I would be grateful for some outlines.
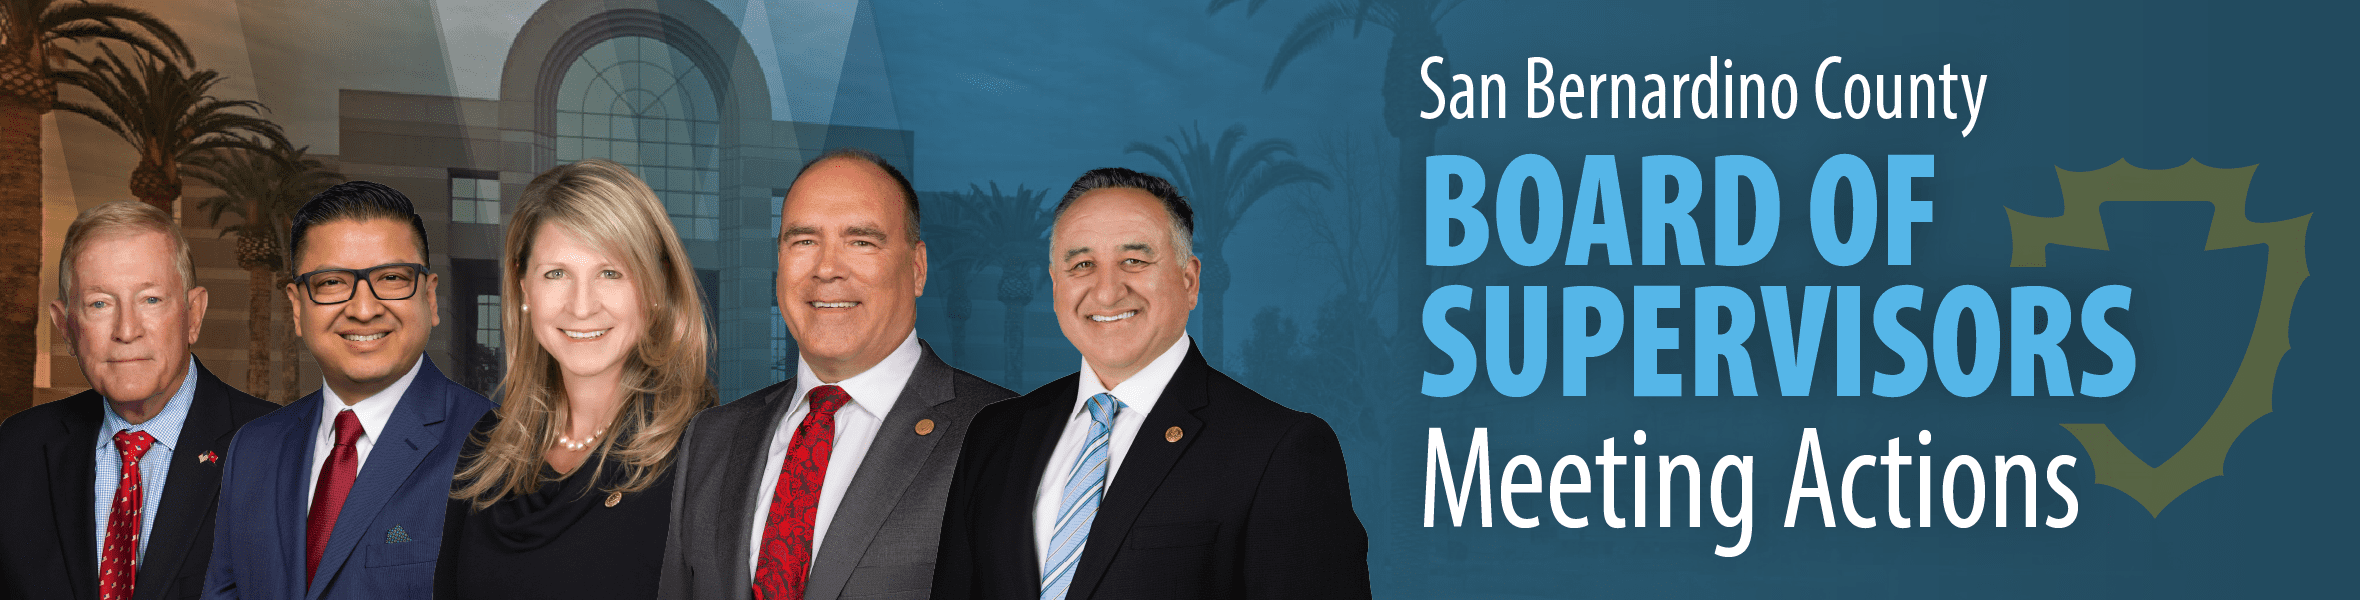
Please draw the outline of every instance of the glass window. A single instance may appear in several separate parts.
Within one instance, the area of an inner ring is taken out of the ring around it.
[[[496,350],[502,348],[502,341],[500,295],[476,295],[476,305],[475,336],[477,344],[485,348]]]
[[[487,224],[496,225],[500,223],[501,210],[499,181],[495,178],[455,175],[451,177],[452,219],[455,222]]]
[[[770,225],[769,230],[771,236],[776,237],[782,229],[783,203],[785,199],[784,191],[774,191],[769,206]]]
[[[563,163],[598,157],[623,164],[642,177],[664,201],[679,235],[686,240],[719,240],[720,203],[695,201],[707,197],[719,199],[718,157],[719,107],[709,80],[684,53],[654,38],[627,35],[601,42],[577,58],[560,84],[557,102],[557,159]]]

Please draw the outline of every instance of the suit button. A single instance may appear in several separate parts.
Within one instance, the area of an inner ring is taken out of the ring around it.
[[[922,436],[928,435],[934,431],[935,427],[935,422],[931,419],[922,419],[914,426],[915,433]]]
[[[1183,436],[1183,432],[1181,428],[1177,426],[1172,426],[1165,431],[1164,436],[1167,442],[1178,442]]]

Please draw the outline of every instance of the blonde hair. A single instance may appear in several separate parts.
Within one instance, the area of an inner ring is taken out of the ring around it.
[[[539,472],[544,450],[553,447],[568,416],[556,363],[531,333],[520,286],[537,234],[544,224],[555,225],[612,254],[629,268],[649,317],[648,330],[625,360],[621,404],[593,455],[619,457],[626,476],[617,484],[599,491],[634,493],[650,488],[669,465],[672,452],[691,418],[700,410],[714,405],[716,392],[707,376],[707,359],[711,349],[698,280],[663,205],[645,183],[621,165],[603,160],[587,160],[551,169],[535,178],[525,189],[505,235],[501,309],[507,373],[501,385],[500,423],[483,439],[482,450],[456,475],[465,484],[452,492],[454,499],[471,500],[478,511],[507,496],[534,493],[542,483]],[[596,481],[605,465],[599,461],[591,476]]]
[[[71,224],[66,234],[59,264],[59,301],[68,300],[76,283],[74,267],[77,255],[89,244],[103,237],[140,232],[154,232],[166,235],[172,245],[174,266],[181,277],[184,291],[196,287],[189,244],[181,230],[169,214],[158,208],[140,201],[123,200],[105,203],[82,212]]]

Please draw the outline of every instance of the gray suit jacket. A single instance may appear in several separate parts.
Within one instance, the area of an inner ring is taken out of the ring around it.
[[[810,570],[806,599],[929,597],[946,496],[971,419],[986,405],[1015,396],[1014,392],[944,364],[921,340],[921,359],[880,429],[834,516]],[[767,446],[793,404],[794,380],[790,379],[699,414],[684,435],[673,468],[676,472],[671,520],[658,597],[665,600],[752,598],[749,536],[763,523],[766,507],[754,506],[761,486],[772,484],[776,475],[762,472]],[[919,421],[932,419],[931,432],[917,434]]]

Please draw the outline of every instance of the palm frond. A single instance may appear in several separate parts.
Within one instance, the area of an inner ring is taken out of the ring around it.
[[[1330,39],[1337,28],[1349,21],[1356,24],[1355,35],[1362,11],[1338,1],[1320,5],[1302,17],[1289,32],[1274,52],[1263,86],[1264,91],[1271,90],[1288,65],[1303,55],[1311,48]]]
[[[194,59],[184,40],[167,24],[150,12],[140,9],[108,3],[80,1],[50,4],[41,14],[38,24],[45,44],[68,40],[82,41],[94,38],[114,39],[158,57],[169,57],[186,63]],[[110,29],[114,34],[100,33]]]
[[[1205,252],[1214,252],[1247,211],[1278,188],[1298,184],[1330,186],[1328,175],[1294,158],[1296,145],[1280,137],[1248,141],[1248,130],[1242,123],[1226,127],[1217,138],[1207,139],[1199,124],[1193,124],[1164,139],[1164,147],[1140,141],[1125,145],[1124,153],[1143,154],[1156,161],[1197,212],[1196,225]]]
[[[240,223],[222,227],[223,235],[265,240],[273,247],[282,248],[291,216],[312,193],[345,179],[342,175],[327,169],[321,160],[308,156],[308,147],[294,147],[281,141],[262,148],[228,148],[197,153],[184,161],[183,174],[219,190],[220,194],[197,199],[195,207],[217,222],[226,214],[240,217]]]
[[[55,109],[82,115],[91,119],[111,131],[128,138],[125,128],[113,114],[99,107],[61,100],[55,104]]]
[[[1268,164],[1248,175],[1241,182],[1233,211],[1241,215],[1278,188],[1299,184],[1309,184],[1328,190],[1333,183],[1324,172],[1298,161],[1286,160]]]
[[[1194,193],[1185,176],[1186,171],[1175,157],[1161,147],[1144,142],[1132,142],[1124,147],[1123,152],[1127,154],[1143,154],[1155,161],[1168,173],[1172,176],[1175,186],[1179,188],[1184,195]],[[1165,140],[1177,148],[1187,148],[1179,142],[1168,137]]]
[[[289,145],[280,127],[262,116],[269,109],[259,101],[222,99],[210,95],[211,88],[225,79],[215,70],[187,71],[175,63],[136,53],[127,59],[110,48],[103,48],[96,56],[75,58],[78,68],[55,73],[58,83],[86,91],[96,101],[95,105],[59,99],[56,108],[88,117],[118,134],[146,156],[157,161],[182,162],[204,152],[226,149],[244,149],[270,154],[273,147]]]

